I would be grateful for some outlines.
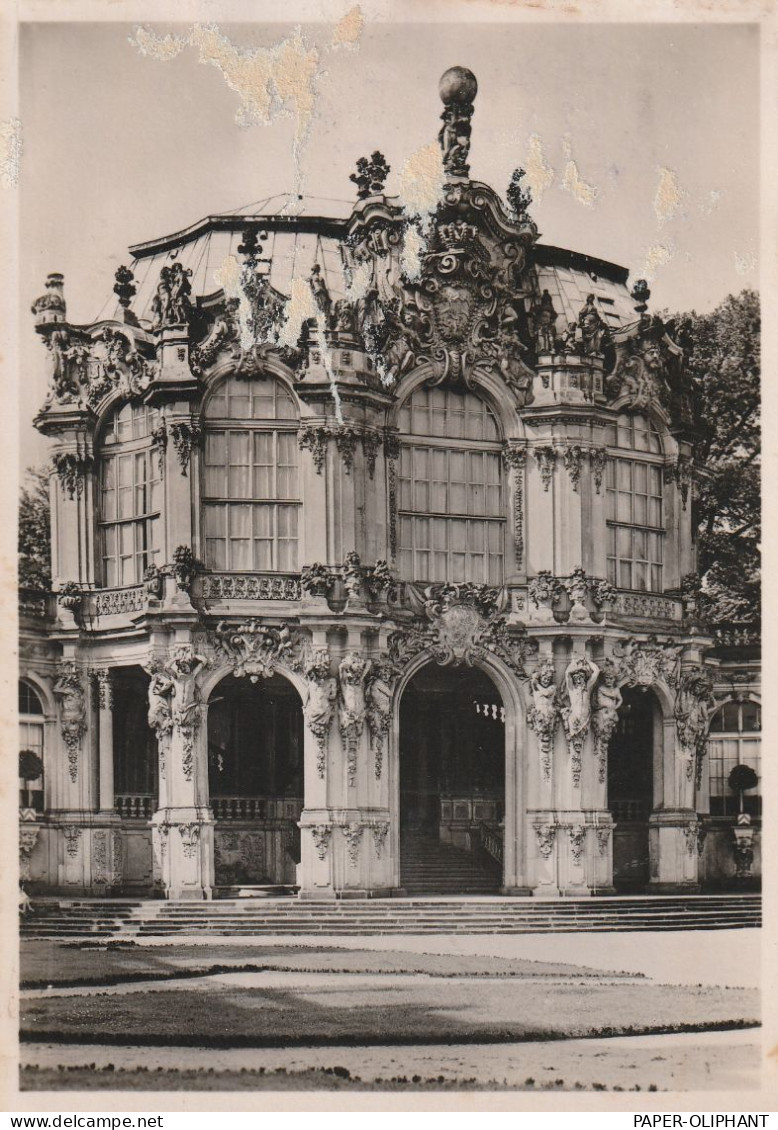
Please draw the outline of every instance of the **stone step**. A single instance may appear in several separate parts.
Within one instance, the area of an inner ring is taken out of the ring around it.
[[[664,924],[643,921],[577,924],[571,922],[473,923],[399,923],[395,924],[325,923],[268,923],[264,929],[258,924],[225,925],[221,924],[182,924],[176,928],[150,927],[125,935],[120,931],[109,931],[98,933],[71,932],[65,935],[60,931],[32,931],[25,934],[29,938],[99,938],[107,940],[177,937],[248,937],[283,935],[298,937],[305,935],[364,937],[400,935],[491,935],[499,933],[574,933],[585,931],[589,933],[626,932],[679,932],[693,930],[727,930],[758,927],[759,922],[693,922]]]
[[[458,934],[637,931],[752,928],[761,925],[761,902],[759,894],[696,896],[601,897],[551,901],[474,894],[472,898],[426,897],[381,900],[303,901],[293,898],[224,899],[211,902],[164,901],[34,900],[33,913],[22,920],[21,933],[27,938],[102,939],[136,939],[171,936],[247,937],[265,934],[369,935],[454,933]]]

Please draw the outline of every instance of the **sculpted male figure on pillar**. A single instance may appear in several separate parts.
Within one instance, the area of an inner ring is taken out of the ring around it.
[[[356,773],[356,757],[358,745],[363,730],[366,713],[365,682],[372,664],[355,652],[349,652],[344,656],[339,666],[340,700],[340,728],[347,755],[348,778],[350,786],[355,783]]]
[[[572,757],[573,782],[576,787],[580,786],[581,756],[583,744],[591,723],[591,693],[601,672],[596,664],[582,657],[571,661],[566,670],[564,679],[565,699],[561,708],[561,714]]]
[[[317,741],[317,771],[320,778],[324,778],[326,759],[326,744],[334,710],[334,705],[337,695],[337,686],[335,678],[330,673],[330,662],[329,653],[325,647],[313,651],[304,671],[307,688],[304,706],[304,714],[307,724]]]
[[[623,697],[617,683],[617,670],[611,660],[606,660],[601,671],[601,677],[594,690],[593,699],[593,712],[592,725],[595,736],[596,750],[599,762],[598,778],[601,783],[605,781],[607,769],[607,754],[610,741],[618,723],[618,712],[623,702]]]
[[[156,657],[145,669],[150,676],[148,691],[148,724],[155,732],[158,743],[160,776],[164,779],[166,775],[166,757],[173,725],[171,701],[174,690],[174,684],[168,673],[164,670],[160,660]]]
[[[686,776],[690,781],[696,767],[699,778],[711,718],[716,708],[716,704],[712,691],[712,682],[710,674],[701,667],[693,667],[681,671],[678,679],[675,706],[676,725],[680,749],[686,765]]]
[[[550,660],[546,660],[530,678],[530,689],[532,704],[528,713],[528,723],[537,736],[541,755],[541,763],[544,778],[548,779],[550,775],[553,738],[558,719],[557,689],[554,677],[554,666]]]
[[[211,664],[207,657],[195,653],[191,643],[176,647],[165,668],[172,682],[172,715],[173,727],[180,733],[182,740],[183,766],[185,778],[191,781],[193,769],[192,757],[193,739],[200,722],[200,712],[199,693],[196,680],[201,670]]]

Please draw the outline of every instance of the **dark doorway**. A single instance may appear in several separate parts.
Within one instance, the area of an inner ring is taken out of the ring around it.
[[[284,677],[276,676],[253,683],[247,678],[229,676],[216,687],[209,701],[208,724],[209,785],[211,797],[247,797],[303,796],[303,723],[300,698],[293,686]]]
[[[158,749],[156,736],[148,723],[148,696],[149,676],[139,667],[117,667],[112,670],[113,698],[114,801],[117,812],[125,819],[149,820],[158,808]]]
[[[619,712],[619,722],[611,740],[608,761],[608,805],[617,826],[614,833],[613,850],[614,885],[618,890],[635,891],[644,889],[649,883],[649,845],[648,822],[653,806],[654,721],[657,705],[654,694],[646,688],[622,688],[623,704]]]
[[[505,752],[505,724],[502,700],[492,681],[478,669],[427,665],[412,679],[403,694],[400,711],[401,884],[409,892],[426,890],[471,892],[497,890],[502,882]]]
[[[208,753],[210,802],[216,822],[215,841],[216,886],[294,886],[296,879],[296,866],[300,861],[300,834],[297,824],[303,808],[303,755],[304,741],[302,703],[296,690],[284,677],[276,676],[253,683],[248,678],[227,677],[213,690],[208,707]]]

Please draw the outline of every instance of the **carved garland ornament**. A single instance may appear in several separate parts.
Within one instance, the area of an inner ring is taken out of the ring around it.
[[[58,678],[53,687],[53,692],[60,701],[61,707],[61,731],[67,755],[70,780],[75,783],[78,776],[79,757],[82,739],[87,729],[85,703],[85,692],[81,674],[73,662],[61,664]]]
[[[92,671],[94,677],[98,695],[98,705],[100,710],[111,711],[113,708],[113,681],[112,670],[109,668],[99,668]]]
[[[298,445],[301,450],[310,450],[312,455],[317,474],[322,474],[325,464],[328,439],[333,438],[347,474],[351,473],[357,443],[361,442],[370,478],[374,478],[378,449],[382,442],[381,434],[371,429],[344,424],[334,425],[319,424],[303,426],[298,433]]]
[[[399,437],[396,433],[386,432],[384,438],[384,451],[387,463],[387,480],[389,519],[389,544],[390,558],[395,562],[397,554],[397,522],[398,518],[397,487],[397,464],[400,454],[400,444]]]
[[[540,855],[544,860],[548,860],[552,854],[556,832],[556,826],[549,824],[535,824],[534,828],[538,844],[538,850]]]
[[[524,535],[523,531],[524,521],[524,477],[526,458],[526,448],[508,444],[503,450],[503,459],[506,467],[512,471],[513,477],[513,529],[515,558],[517,567],[521,568],[523,562],[524,546]]]
[[[572,859],[576,866],[580,867],[585,843],[586,828],[582,825],[576,825],[568,828],[571,852]]]
[[[358,861],[360,845],[364,831],[364,826],[358,823],[353,822],[340,827],[347,844],[347,850],[351,866],[356,868]]]
[[[384,745],[391,726],[391,710],[393,674],[390,664],[382,664],[373,662],[366,684],[367,721],[370,737],[370,742],[374,755],[374,769],[376,781],[382,777]]]
[[[590,462],[592,475],[597,495],[601,495],[601,489],[605,471],[609,457],[606,448],[602,447],[590,448],[588,453]]]
[[[390,826],[388,821],[382,821],[371,825],[374,842],[375,851],[377,859],[381,859]]]
[[[62,830],[66,845],[66,851],[69,856],[74,858],[78,855],[80,842],[82,833],[82,829],[77,825],[62,825]]]
[[[84,452],[58,452],[53,455],[52,460],[53,465],[63,489],[71,500],[82,495],[86,476],[94,464],[92,456]]]
[[[198,446],[202,438],[202,429],[200,424],[194,417],[187,420],[180,420],[170,423],[168,430],[174,444],[181,469],[182,475],[186,476],[191,459],[192,450]]]
[[[194,858],[197,852],[197,848],[200,838],[201,829],[199,824],[191,822],[178,825],[178,829],[182,842],[183,853],[186,858]]]
[[[676,462],[672,465],[664,468],[664,481],[669,484],[673,482],[677,484],[681,498],[683,511],[687,510],[689,493],[694,481],[694,469],[692,460],[687,457],[679,456]]]
[[[316,825],[311,828],[311,833],[318,858],[321,862],[326,858],[332,834],[332,826],[325,824]]]
[[[565,467],[569,474],[572,486],[574,491],[578,491],[585,452],[581,446],[576,444],[567,444],[562,449],[563,459]]]
[[[553,446],[537,446],[532,449],[534,457],[539,469],[544,491],[548,492],[551,484],[557,456],[557,451]]]

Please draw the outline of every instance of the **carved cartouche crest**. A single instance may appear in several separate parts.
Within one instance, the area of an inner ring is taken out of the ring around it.
[[[231,627],[221,620],[214,632],[215,648],[233,664],[233,674],[237,677],[247,676],[254,684],[261,678],[268,678],[272,676],[279,662],[288,661],[295,643],[287,626],[277,628],[264,625],[257,619],[251,619]]]

